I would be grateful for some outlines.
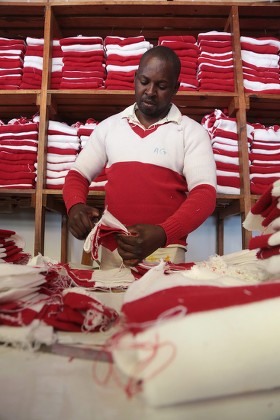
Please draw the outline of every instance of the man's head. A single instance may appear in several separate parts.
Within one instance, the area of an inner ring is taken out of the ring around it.
[[[139,111],[137,112],[138,117],[142,123],[151,124],[166,116],[170,108],[173,96],[177,93],[180,85],[178,79],[180,74],[181,66],[180,60],[173,50],[164,46],[157,46],[144,53],[140,61],[139,67],[135,75],[135,96]]]

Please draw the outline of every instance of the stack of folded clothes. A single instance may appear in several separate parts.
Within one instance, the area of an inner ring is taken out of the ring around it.
[[[177,36],[163,36],[159,37],[158,41],[158,45],[162,45],[170,48],[174,50],[178,56],[181,62],[180,85],[180,90],[198,90],[197,69],[198,65],[198,61],[199,49],[196,42],[196,38],[194,36],[186,35],[179,35]]]
[[[231,33],[225,32],[212,31],[204,33],[198,33],[198,44],[200,52],[198,59],[198,70],[199,90],[208,91],[220,91],[233,92],[235,88],[234,85],[234,72]]]
[[[250,159],[251,163],[250,168],[250,183],[251,193],[256,194],[262,194],[266,189],[268,184],[270,184],[279,179],[280,175],[280,126],[276,125],[267,127],[264,125],[257,123],[254,124],[253,139],[250,150]]]
[[[25,188],[27,189],[35,187],[35,181],[36,175],[35,164],[37,161],[38,137],[38,123],[23,117],[20,118],[11,120],[5,125],[1,120],[0,125],[0,188]]]
[[[27,264],[28,260],[30,259],[30,255],[24,251],[25,243],[24,239],[14,231],[4,229],[0,229],[0,263],[21,264]],[[3,286],[1,282],[2,288]]]
[[[4,90],[8,90],[19,89],[20,85],[22,81],[23,65],[23,61],[26,45],[24,40],[3,38],[1,36],[0,41],[0,89]]]
[[[104,87],[105,71],[105,56],[102,38],[97,36],[80,36],[64,38],[59,40],[63,55],[62,59],[63,63],[62,72],[62,76],[60,85],[60,89],[96,89]]]
[[[49,120],[48,129],[47,157],[46,186],[49,189],[61,189],[63,186],[65,177],[75,161],[80,149],[80,140],[77,134],[77,128],[61,122]],[[34,117],[35,121],[39,121],[39,117]]]
[[[19,89],[41,89],[42,76],[43,66],[43,57],[44,39],[40,38],[26,37],[26,45],[27,43],[26,51],[24,56],[22,81]]]
[[[247,215],[243,224],[244,228],[250,231],[257,231],[262,233],[254,237],[250,240],[249,249],[257,250],[257,258],[263,262],[264,269],[269,273],[273,275],[279,276],[280,268],[280,175],[277,180],[267,186],[265,190]]]
[[[213,150],[217,171],[217,192],[223,194],[240,194],[240,177],[239,154],[239,149],[236,118],[231,118],[220,110],[216,109],[213,113],[207,115],[203,118],[201,123],[208,132],[212,143]],[[247,133],[248,143],[252,140],[253,125],[247,123]]]
[[[127,38],[116,36],[107,36],[104,40],[106,55],[106,65],[107,77],[105,83],[105,88],[112,90],[134,90],[134,78],[135,72],[138,68],[141,57],[147,51],[154,46],[145,40],[144,36],[129,37]]]
[[[273,38],[265,37],[267,38],[256,38],[241,36],[240,40],[241,44],[241,51],[243,70],[244,88],[246,92],[273,93],[280,94],[280,69],[279,62],[280,40]]]
[[[62,60],[63,54],[59,40],[53,40],[52,51],[52,59],[51,80],[51,89],[59,89],[62,77],[62,76],[63,61]]]

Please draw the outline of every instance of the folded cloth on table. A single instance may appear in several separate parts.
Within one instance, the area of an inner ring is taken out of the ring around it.
[[[280,345],[280,336],[278,322],[280,314],[280,281],[251,284],[232,283],[225,286],[222,278],[211,281],[189,279],[178,273],[166,274],[164,266],[160,265],[151,270],[139,280],[133,283],[125,293],[122,309],[125,322],[121,327],[120,333],[110,340],[109,347],[112,351],[115,365],[121,373],[126,375],[127,381],[124,386],[127,394],[141,393],[144,399],[149,405],[157,407],[179,403],[238,394],[245,392],[272,389],[280,385],[279,370],[280,356],[277,350]],[[218,373],[223,371],[222,378]]]

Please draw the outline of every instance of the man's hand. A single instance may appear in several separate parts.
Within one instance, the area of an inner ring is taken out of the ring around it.
[[[69,228],[70,232],[78,239],[85,239],[92,229],[98,220],[99,216],[99,210],[81,203],[80,203],[73,206],[70,210],[68,214],[68,218]]]
[[[134,266],[141,262],[145,258],[151,254],[160,247],[164,247],[166,242],[166,235],[164,230],[162,227],[155,225],[142,224],[139,224],[128,227],[128,231],[129,231],[131,235],[117,235],[118,251],[123,260],[124,264],[128,266]]]

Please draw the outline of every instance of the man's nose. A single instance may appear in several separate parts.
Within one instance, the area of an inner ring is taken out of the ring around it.
[[[147,86],[146,90],[146,94],[150,96],[154,94],[155,92],[155,85],[151,83]]]

